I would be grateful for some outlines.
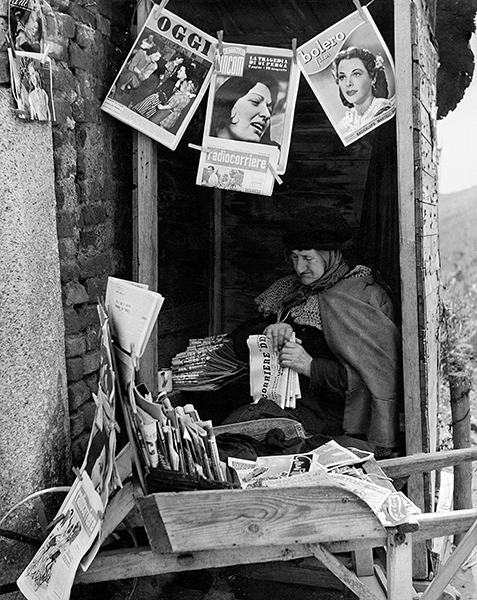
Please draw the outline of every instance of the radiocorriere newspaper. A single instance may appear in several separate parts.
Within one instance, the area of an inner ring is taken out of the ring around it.
[[[197,179],[197,184],[221,189],[247,192],[271,196],[275,180],[280,182],[279,175],[285,172],[289,152],[299,79],[299,69],[291,49],[231,44],[223,44],[217,51],[214,73],[210,84],[201,153]]]

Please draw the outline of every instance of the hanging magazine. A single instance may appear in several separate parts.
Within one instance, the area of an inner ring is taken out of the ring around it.
[[[271,195],[275,178],[274,173],[281,174],[285,172],[289,151],[299,78],[299,72],[292,50],[224,43],[216,58],[216,67],[209,91],[203,141],[197,180],[197,184],[222,189],[266,195]]]
[[[55,116],[52,89],[52,71],[50,58],[33,52],[15,51],[8,48],[12,92],[17,108],[16,113],[19,118],[32,121],[55,121]]]
[[[44,14],[44,10],[49,7],[44,0],[9,0],[9,10],[8,17],[11,46],[15,50],[37,53],[43,53],[44,49],[44,33],[45,29]]]
[[[171,149],[175,150],[200,102],[208,86],[212,72],[216,40],[212,37],[167,10],[154,5],[101,107],[104,111]]]
[[[297,55],[299,67],[345,146],[359,139],[395,115],[395,75],[392,57],[381,35],[368,10],[364,6],[360,11],[356,11],[313,38],[298,48]]]

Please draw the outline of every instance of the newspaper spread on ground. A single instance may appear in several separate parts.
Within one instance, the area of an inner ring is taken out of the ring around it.
[[[259,457],[254,461],[231,457],[228,458],[228,465],[235,470],[243,489],[261,487],[275,488],[309,486],[327,486],[344,488],[362,499],[370,508],[385,528],[407,523],[422,511],[401,492],[393,492],[390,487],[381,485],[356,466],[371,458],[372,454],[354,448],[350,450],[333,441],[304,454]]]
[[[56,524],[32,560],[17,581],[17,585],[24,596],[29,600],[67,600],[70,596],[71,588],[80,562],[99,534],[102,516],[102,502],[87,473],[82,473],[81,478],[77,477],[58,513]]]
[[[356,11],[306,42],[297,49],[297,58],[300,69],[323,108],[344,145],[349,145],[390,119],[395,115],[395,73],[392,57],[382,37],[367,8],[363,7],[360,11]]]
[[[215,49],[217,40],[164,8],[154,5],[125,61],[115,79],[102,105],[102,110],[171,149],[175,150],[200,102],[209,84],[214,62]]]
[[[17,107],[16,113],[19,118],[32,121],[55,121],[55,116],[52,88],[52,71],[50,58],[34,52],[15,51],[9,47],[8,52],[12,93]]]
[[[263,335],[250,335],[247,341],[250,358],[250,392],[255,403],[262,398],[270,399],[282,408],[295,408],[297,399],[301,397],[300,387],[298,374],[291,369],[280,367],[278,352],[274,351],[267,337]]]

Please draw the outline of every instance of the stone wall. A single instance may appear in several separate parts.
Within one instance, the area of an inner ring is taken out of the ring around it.
[[[65,348],[73,459],[73,465],[79,465],[84,457],[95,408],[92,396],[97,390],[99,359],[99,328],[96,302],[104,295],[108,274],[131,278],[131,129],[99,110],[101,104],[130,47],[131,3],[123,0],[100,0],[96,2],[74,2],[66,0],[52,0],[53,13],[48,21],[47,35],[51,41],[51,52],[55,65],[54,75],[56,123],[53,129],[59,251],[65,323]]]
[[[99,326],[96,301],[104,295],[108,274],[131,278],[131,129],[100,110],[100,106],[131,45],[130,30],[134,3],[126,0],[50,0],[46,6],[46,39],[53,65],[53,83],[56,120],[52,127],[36,124],[52,131],[52,161],[54,165],[53,192],[56,200],[57,238],[54,242],[59,258],[64,319],[64,353],[62,357],[66,362],[67,391],[69,403],[72,459],[73,465],[79,466],[83,459],[95,410],[93,395],[97,389],[99,358]],[[8,63],[3,33],[6,29],[7,0],[0,0],[0,84],[3,95],[9,97]]]

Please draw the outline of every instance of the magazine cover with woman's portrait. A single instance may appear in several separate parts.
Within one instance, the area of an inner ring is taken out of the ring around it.
[[[364,6],[360,11],[356,11],[299,47],[296,53],[299,67],[345,146],[357,140],[394,116],[396,108],[395,101],[395,71],[392,57],[381,35],[368,10]]]
[[[216,55],[216,67],[209,91],[203,142],[204,147],[218,144],[222,147],[239,151],[244,150],[247,144],[253,144],[248,148],[261,154],[272,149],[278,150],[276,174],[284,174],[287,163],[300,73],[292,50],[257,46],[230,44],[225,43]]]

